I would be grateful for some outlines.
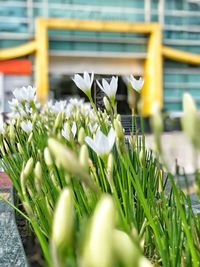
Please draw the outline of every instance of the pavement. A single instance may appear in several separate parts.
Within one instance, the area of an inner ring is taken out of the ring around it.
[[[15,220],[15,212],[4,200],[0,199],[0,267],[28,267],[22,243],[18,231]],[[13,203],[13,195],[12,184],[6,174],[0,173],[0,195],[4,198]]]
[[[163,134],[161,140],[162,145],[165,157],[165,159],[172,172],[175,173],[175,169],[176,161],[179,166],[180,166],[180,170],[185,171],[185,173],[190,174],[194,173],[195,169],[196,169],[200,168],[200,159],[199,155],[195,152],[190,142],[185,134],[179,131],[173,131],[175,132],[165,133]],[[147,148],[154,150],[155,146],[154,145],[154,138],[152,134],[147,134],[146,137],[146,144]]]

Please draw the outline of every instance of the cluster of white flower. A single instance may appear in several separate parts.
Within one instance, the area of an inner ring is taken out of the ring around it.
[[[84,92],[88,97],[91,96],[91,89],[93,82],[94,77],[94,73],[91,73],[91,76],[86,72],[85,71],[82,78],[79,74],[75,74],[73,80],[78,88]],[[102,86],[97,80],[97,83],[100,88],[111,100],[115,99],[116,94],[118,86],[118,77],[113,76],[109,84],[105,79],[102,79]],[[133,75],[129,75],[127,76],[123,76],[123,79],[127,85],[128,89],[132,88],[134,90],[140,93],[144,83],[144,81],[140,76],[140,79],[136,79]]]
[[[57,114],[60,112],[66,113],[65,114],[67,118],[74,117],[78,112],[81,116],[82,115],[85,117],[91,115],[91,114],[94,115],[90,103],[85,103],[83,99],[72,98],[67,101],[68,100],[64,100],[56,101],[53,105],[53,101],[51,100],[46,103],[42,109],[42,114],[48,114],[50,113]]]
[[[98,121],[98,113],[100,112],[90,107],[94,104],[91,97],[91,88],[93,83],[94,77],[94,72],[90,75],[86,72],[84,72],[83,77],[78,74],[75,74],[73,80],[78,88],[84,92],[89,99],[91,103],[84,103],[84,100],[75,98],[72,98],[68,100],[64,100],[56,101],[55,103],[51,100],[44,105],[41,110],[42,115],[48,120],[48,116],[51,114],[56,115],[61,112],[65,114],[66,118],[73,123],[65,123],[61,132],[62,136],[68,140],[72,137],[75,137],[77,131],[77,127],[75,122],[78,117],[82,116],[85,118],[91,133],[97,133],[95,141],[98,147],[99,139],[103,139],[106,142],[105,136],[100,134],[99,126]],[[29,86],[28,87],[16,88],[13,93],[14,97],[9,103],[11,111],[12,111],[9,115],[12,120],[14,119],[23,118],[23,121],[21,121],[21,126],[22,130],[28,134],[32,132],[33,126],[29,116],[33,114],[36,110],[38,112],[41,106],[36,99],[36,88]],[[110,99],[113,105],[115,102],[115,98],[118,86],[118,77],[113,76],[110,83],[104,79],[102,79],[102,85],[97,80],[97,83],[100,88]],[[126,82],[128,89],[132,88],[133,89],[140,93],[142,87],[144,82],[142,78],[138,80],[131,75],[124,77],[124,81]],[[108,115],[105,112],[100,114],[103,116],[104,123],[110,124]],[[94,143],[89,139],[87,139],[88,144],[94,147]],[[112,135],[111,141],[108,145],[113,142],[112,130],[108,136]],[[0,123],[0,133],[3,129],[2,123]],[[101,154],[100,147],[98,153]]]
[[[11,110],[12,111],[9,115],[9,117],[13,119],[17,119],[21,117],[24,117],[28,115],[32,114],[32,112],[40,107],[40,105],[38,101],[37,103],[36,96],[36,88],[29,86],[28,87],[16,88],[13,92],[14,98],[10,101],[8,102]]]

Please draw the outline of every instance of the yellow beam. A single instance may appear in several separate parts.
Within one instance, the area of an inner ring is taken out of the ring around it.
[[[147,116],[152,114],[153,109],[153,105],[155,104],[162,108],[163,104],[163,88],[162,79],[163,73],[162,75],[163,70],[162,63],[162,36],[160,26],[158,25],[156,29],[151,33],[148,42],[147,53],[147,57],[145,62],[144,71],[144,80],[145,80],[143,89],[142,90],[142,112],[144,116]]]
[[[48,29],[58,29],[92,31],[122,32],[150,34],[150,37],[148,47],[148,54],[145,66],[145,85],[144,89],[142,93],[143,101],[143,114],[147,115],[151,114],[152,107],[154,102],[158,102],[161,108],[162,106],[162,65],[161,42],[161,31],[160,27],[158,23],[134,23],[130,22],[96,21],[87,20],[67,19],[54,19],[38,18],[36,24],[36,39],[38,43],[38,50],[36,54],[36,83],[38,96],[39,100],[43,103],[47,100],[48,96]]]
[[[0,60],[7,60],[24,56],[28,55],[35,52],[37,49],[37,43],[36,41],[32,41],[25,44],[21,45],[20,45],[16,47],[4,49],[0,49]]]
[[[37,96],[39,101],[43,104],[48,100],[49,87],[48,70],[48,32],[47,25],[45,20],[37,19],[36,20],[36,30],[35,37],[37,41],[38,44],[38,48],[36,52],[35,65],[35,77],[37,92]]]
[[[168,47],[164,46],[163,48],[162,46],[162,52],[163,56],[172,60],[183,62],[190,64],[194,64],[199,65],[200,63],[200,55],[188,52],[182,51]]]
[[[116,21],[104,21],[90,20],[68,19],[48,19],[42,18],[40,19],[44,21],[48,24],[47,25],[48,28],[57,29],[80,30],[91,31],[98,31],[119,32],[123,32],[142,33],[149,33],[151,32],[157,27],[158,23],[139,23]]]

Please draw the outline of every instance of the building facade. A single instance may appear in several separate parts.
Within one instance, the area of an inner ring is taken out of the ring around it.
[[[162,28],[162,32],[163,44],[177,49],[200,54],[200,1],[196,0],[103,0],[0,0],[0,49],[17,46],[33,39],[35,30],[35,17],[42,17],[65,18],[75,18],[91,20],[105,20],[139,22],[159,22]],[[59,98],[58,87],[71,88],[67,77],[71,76],[74,72],[93,71],[100,75],[123,75],[127,73],[132,73],[139,76],[143,74],[143,67],[144,61],[147,55],[147,36],[142,34],[95,32],[56,30],[49,30],[49,71],[51,92]],[[163,65],[163,93],[164,109],[168,111],[182,111],[182,96],[185,91],[190,92],[194,97],[200,107],[200,66],[177,62],[168,60],[164,60]],[[34,68],[34,57],[30,55],[29,59],[33,62],[33,70]],[[118,99],[124,100],[122,94]],[[31,81],[27,78],[27,83]]]

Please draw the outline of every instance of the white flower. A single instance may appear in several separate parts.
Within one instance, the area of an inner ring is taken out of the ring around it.
[[[110,98],[115,98],[117,90],[118,84],[118,77],[114,77],[114,75],[111,80],[110,85],[104,78],[102,81],[102,86],[97,80],[97,83],[101,90]]]
[[[15,98],[13,98],[12,101],[8,101],[9,106],[11,110],[16,111],[20,108],[18,107],[21,106],[21,105],[17,99]]]
[[[81,106],[84,102],[84,100],[83,99],[71,98],[69,100],[70,105],[71,104],[77,106]]]
[[[75,74],[73,79],[72,79],[75,83],[78,88],[84,92],[87,96],[90,95],[91,91],[91,89],[94,77],[94,73],[92,71],[91,76],[91,78],[87,72],[84,72],[83,77],[78,74]]]
[[[133,89],[139,93],[140,93],[140,92],[142,88],[144,83],[144,79],[141,77],[138,79],[137,79],[132,75],[128,75],[130,76],[125,76],[123,77],[125,82],[128,86],[129,83]]]
[[[109,132],[108,136],[106,136],[102,133],[100,129],[97,130],[94,140],[88,136],[85,139],[86,143],[100,156],[105,156],[109,154],[113,147],[115,140],[115,132],[113,128],[111,128]]]
[[[36,96],[36,88],[35,88],[31,86],[27,86],[29,87],[16,88],[13,92],[13,94],[18,101],[20,102],[24,101],[31,102],[29,101],[34,101]]]
[[[88,116],[86,115],[90,114],[91,111],[92,113],[92,111],[90,103],[85,103],[83,104],[82,104],[81,108],[81,112],[84,116]]]
[[[31,86],[26,87],[28,88],[24,87],[23,86],[23,90],[25,93],[25,100],[28,102],[35,100],[36,94],[36,88]]]
[[[64,100],[59,100],[61,101],[56,101],[54,105],[53,107],[52,105],[52,108],[55,113],[64,112],[65,111],[67,102]]]
[[[18,119],[22,116],[17,112],[9,112],[11,113],[7,113],[9,114],[7,115],[9,119]]]
[[[62,136],[69,141],[70,140],[70,136],[72,133],[73,138],[75,137],[77,130],[77,128],[75,123],[74,121],[70,130],[69,125],[68,123],[65,123],[61,133],[62,133]]]
[[[24,132],[28,133],[32,132],[33,128],[33,126],[30,120],[26,121],[27,122],[23,121],[21,123],[21,127]]]
[[[89,126],[90,131],[92,134],[96,132],[99,126],[96,122],[93,124],[90,122],[88,126]]]

